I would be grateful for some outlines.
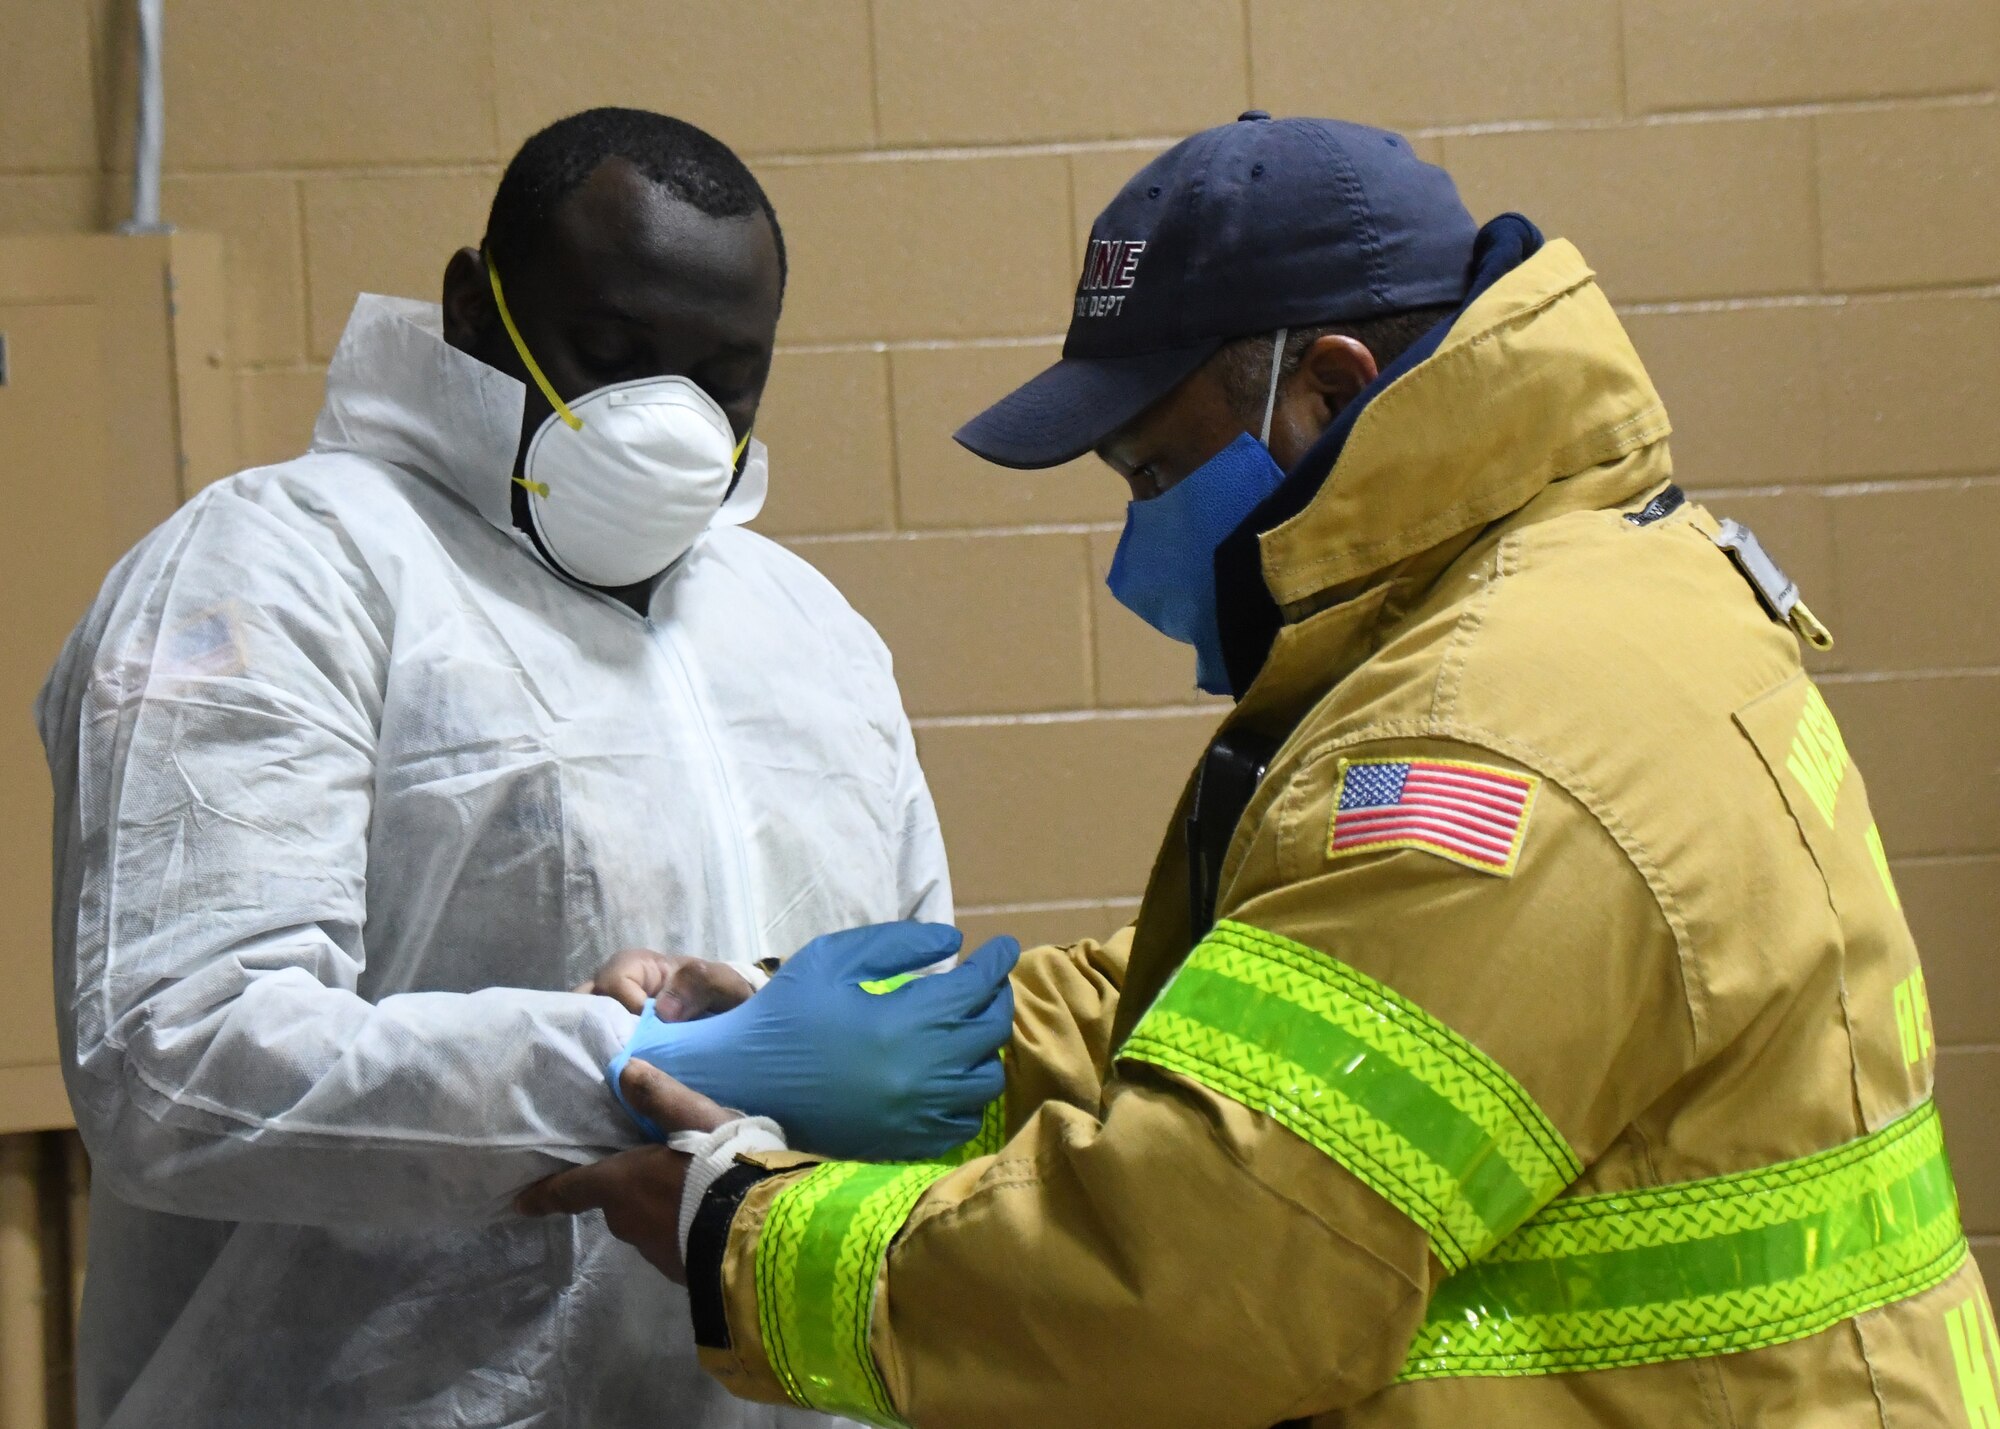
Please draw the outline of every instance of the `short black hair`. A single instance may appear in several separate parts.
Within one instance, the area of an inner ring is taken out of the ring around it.
[[[1277,370],[1280,381],[1298,368],[1306,351],[1321,337],[1335,335],[1350,337],[1367,347],[1380,369],[1387,367],[1434,327],[1457,313],[1459,304],[1422,306],[1357,321],[1290,328]],[[1254,401],[1260,412],[1271,382],[1271,356],[1275,332],[1229,341],[1219,352],[1222,379],[1233,400],[1243,405]]]
[[[494,194],[482,247],[508,267],[522,266],[546,238],[560,203],[609,159],[624,159],[678,200],[713,218],[742,217],[761,210],[769,223],[776,244],[782,290],[788,267],[782,230],[767,194],[737,154],[714,136],[683,120],[637,108],[597,107],[560,119],[531,136],[510,161]]]

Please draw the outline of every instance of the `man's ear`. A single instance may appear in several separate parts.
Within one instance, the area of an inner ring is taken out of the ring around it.
[[[1379,369],[1374,356],[1365,344],[1349,336],[1330,334],[1317,338],[1302,355],[1295,379],[1325,403],[1327,423],[1377,377]]]
[[[483,257],[477,248],[465,247],[456,251],[449,260],[443,276],[442,301],[444,338],[454,347],[483,359],[499,328],[499,319]]]
[[[1373,354],[1364,344],[1351,337],[1330,334],[1319,337],[1305,350],[1296,369],[1281,383],[1268,444],[1279,465],[1288,471],[1313,446],[1338,415],[1379,373]]]

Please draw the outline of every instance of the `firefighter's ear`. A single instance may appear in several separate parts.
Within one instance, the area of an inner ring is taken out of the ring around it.
[[[1289,471],[1309,450],[1339,414],[1379,373],[1373,353],[1356,338],[1328,333],[1314,340],[1302,353],[1298,365],[1280,384],[1267,443],[1277,464]]]
[[[1378,376],[1379,370],[1375,357],[1366,345],[1353,337],[1337,334],[1325,334],[1313,341],[1302,354],[1291,380],[1300,391],[1318,396],[1329,408],[1328,422]]]

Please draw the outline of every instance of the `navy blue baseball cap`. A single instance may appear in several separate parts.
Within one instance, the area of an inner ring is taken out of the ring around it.
[[[1315,118],[1278,119],[1254,109],[1233,122],[1194,134],[1143,167],[1100,214],[1092,227],[1061,360],[961,427],[955,440],[986,460],[1012,468],[1047,468],[1081,456],[1165,395],[1228,340],[1277,329],[1362,320],[1413,308],[1461,301],[1467,289],[1477,228],[1448,173],[1417,158],[1402,135],[1360,125]]]

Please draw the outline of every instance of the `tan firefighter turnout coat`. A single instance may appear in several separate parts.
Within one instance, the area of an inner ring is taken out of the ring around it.
[[[1225,726],[1285,736],[1229,846],[1213,928],[1190,928],[1183,838],[1168,837],[1134,930],[1024,957],[998,1148],[955,1165],[871,1166],[778,1155],[737,1171],[713,1255],[690,1246],[690,1287],[706,1365],[738,1394],[926,1429],[1044,1426],[1251,1429],[1307,1417],[1319,1426],[1967,1426],[2000,1429],[1993,1320],[1961,1230],[1931,1095],[1933,1050],[1922,976],[1864,788],[1797,646],[1714,539],[1717,521],[1670,487],[1667,413],[1578,251],[1552,241],[1465,309],[1441,347],[1370,403],[1312,505],[1262,539],[1265,579],[1287,619],[1261,672]]]

